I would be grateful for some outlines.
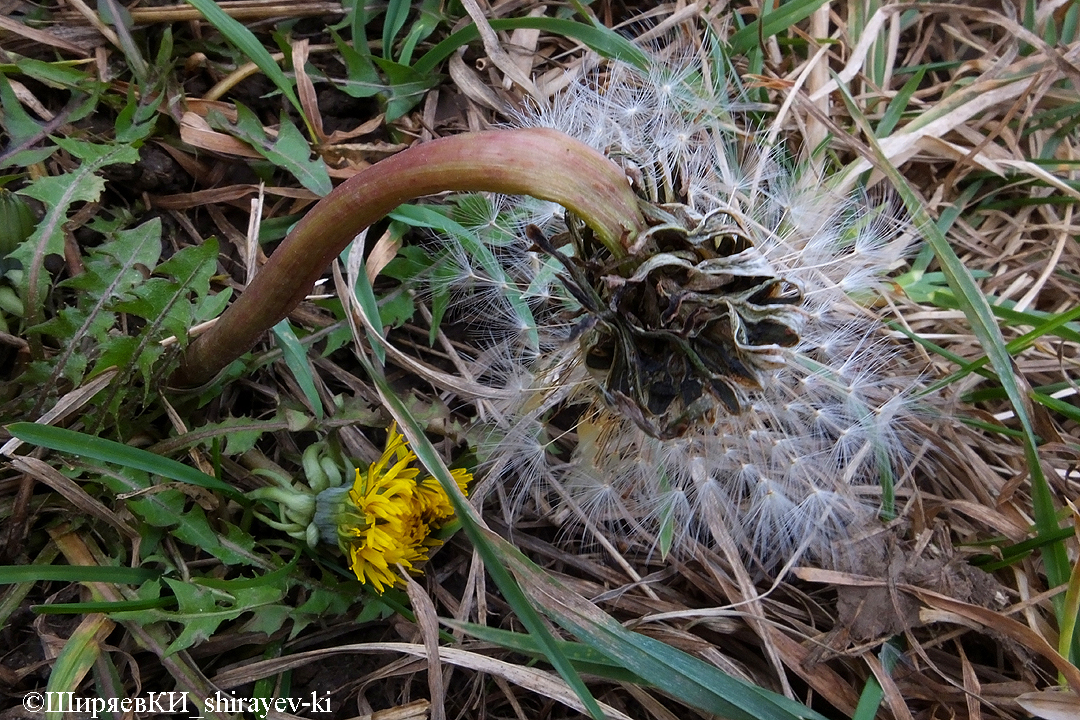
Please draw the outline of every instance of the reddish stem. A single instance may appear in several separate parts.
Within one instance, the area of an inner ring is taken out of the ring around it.
[[[406,201],[445,191],[472,192],[482,191],[531,196],[561,204],[583,220],[612,252],[619,255],[645,225],[637,201],[622,171],[595,150],[553,129],[529,128],[456,135],[417,145],[361,171],[316,204],[279,246],[238,299],[221,315],[216,324],[188,347],[169,383],[173,387],[198,387],[212,380],[222,369],[252,347],[265,332],[281,320],[309,294],[316,280],[356,235]]]

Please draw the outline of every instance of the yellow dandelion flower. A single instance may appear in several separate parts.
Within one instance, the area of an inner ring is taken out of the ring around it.
[[[363,471],[358,469],[351,488],[334,488],[319,494],[316,519],[324,539],[335,540],[349,559],[350,566],[360,581],[370,583],[380,594],[386,587],[401,583],[395,568],[399,564],[410,572],[419,573],[418,565],[428,560],[428,550],[440,543],[429,535],[454,517],[453,507],[440,483],[431,476],[420,476],[420,469],[412,465],[418,459],[394,424],[390,428],[383,455]],[[466,470],[452,470],[452,476],[463,494],[472,478]]]
[[[438,480],[428,475],[416,484],[416,492],[419,496],[424,520],[429,524],[440,525],[454,516],[454,511],[449,499]],[[467,484],[472,478],[471,474],[463,469],[455,469],[450,472],[456,484],[463,494],[467,494]]]

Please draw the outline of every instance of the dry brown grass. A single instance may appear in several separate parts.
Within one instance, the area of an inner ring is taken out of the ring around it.
[[[1039,551],[990,574],[970,565],[979,541],[1003,537],[1014,543],[1030,538],[1034,514],[1021,441],[964,422],[1016,429],[1009,405],[990,380],[973,373],[943,388],[940,416],[926,418],[914,464],[898,489],[899,517],[874,532],[862,561],[848,572],[799,567],[775,584],[746,565],[738,548],[700,546],[665,561],[636,547],[582,548],[547,517],[510,535],[541,567],[630,627],[687,651],[736,676],[811,704],[828,715],[850,717],[871,674],[884,690],[880,719],[1023,718],[1030,712],[1017,699],[1056,687],[1060,672],[1072,691],[1034,701],[1059,704],[1063,717],[1080,717],[1080,672],[1057,657],[1057,623]],[[775,113],[772,131],[845,188],[873,166],[861,122],[876,127],[917,66],[927,71],[893,128],[877,141],[936,217],[949,216],[949,242],[989,299],[1013,311],[1000,325],[1007,342],[1031,330],[1030,312],[1060,314],[1080,306],[1075,122],[1080,110],[1080,44],[1050,44],[1023,26],[1023,2],[889,4],[858,23],[853,8],[862,2],[833,0],[789,31],[765,40],[760,68],[735,60],[747,83],[763,88]],[[347,620],[335,619],[280,646],[288,657],[256,663],[261,640],[228,632],[179,660],[206,671],[217,688],[235,688],[290,667],[324,671],[322,686],[348,702],[338,717],[357,715],[385,705],[423,714],[422,694],[449,717],[565,717],[565,708],[544,698],[566,697],[566,691],[509,654],[475,642],[442,651],[436,666],[416,625],[397,619],[358,630]],[[497,124],[529,97],[548,97],[600,58],[564,39],[527,31],[492,33],[463,56],[452,56],[446,81],[429,91],[418,109],[390,125],[337,113],[313,95],[301,98],[327,126],[320,151],[342,178],[412,142]],[[251,197],[258,196],[265,219],[292,211],[313,197],[305,190],[223,180],[245,153],[241,142],[206,125],[206,111],[235,99],[251,67],[209,81],[197,73],[176,120],[184,143],[161,148],[194,178],[189,190],[148,195],[152,207],[173,219],[180,243],[212,231],[227,239],[223,264],[240,283],[258,260],[244,227]],[[896,324],[905,362],[924,370],[928,384],[957,371],[955,362],[908,339],[901,328],[970,363],[984,354],[962,311],[949,306],[943,282],[935,295],[906,293],[900,284],[876,309]],[[486,582],[477,556],[458,540],[439,553],[422,583],[441,616],[516,628],[502,600]],[[1015,375],[1025,388],[1047,388],[1075,409],[1078,348],[1075,325],[1047,335],[1015,354]],[[1059,508],[1078,495],[1076,422],[1054,408],[1033,401],[1042,462]],[[733,11],[752,21],[761,3],[680,2],[645,11],[650,38],[701,37],[705,27],[723,38],[731,33]],[[232,387],[210,413],[223,413],[232,402],[266,410],[273,396],[303,408],[304,396],[289,374],[270,367]],[[27,52],[30,41],[101,59],[109,46],[88,26],[51,28],[47,38],[4,19],[2,41],[10,51]],[[672,700],[630,683],[595,682],[597,698],[632,718],[690,717]],[[402,366],[393,379],[446,437],[458,434],[471,410],[432,396],[430,384]],[[319,358],[315,375],[323,401],[345,391],[374,405],[376,396],[356,365]],[[324,30],[307,25],[310,40],[292,45],[329,73],[341,72]],[[358,427],[332,421],[346,455],[371,459],[379,444]],[[240,459],[249,467],[296,457],[300,441],[278,431],[274,446]],[[465,2],[482,19],[551,11],[551,6],[528,0],[481,8]],[[145,8],[131,14],[137,23],[190,21],[189,9]],[[341,327],[325,310],[305,304],[291,317],[309,329]],[[1073,4],[1039,3],[1037,28],[1065,22]],[[602,2],[592,9],[609,26],[644,9]],[[266,17],[297,17],[323,11],[325,3],[277,5]],[[22,481],[9,474],[1,486],[18,522]],[[147,688],[169,670],[143,654],[138,661]],[[892,639],[904,655],[894,671],[882,670],[882,647]],[[863,118],[852,118],[836,90],[834,76],[846,83]],[[18,688],[30,662],[20,667],[5,663],[0,683]],[[242,465],[227,460],[225,475],[244,488],[252,481]],[[404,329],[399,345],[423,344],[427,329]],[[439,363],[453,368],[455,345],[444,337]],[[33,627],[43,641],[55,634],[40,622]],[[432,695],[424,672],[443,677]],[[1069,562],[1076,565],[1076,541],[1068,541]],[[811,156],[811,150],[827,139],[827,152]],[[369,717],[405,717],[383,710]]]

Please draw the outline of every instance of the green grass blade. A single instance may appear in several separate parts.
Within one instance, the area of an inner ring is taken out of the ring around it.
[[[16,587],[6,588],[0,597],[0,627],[6,626],[13,614],[23,608],[24,600],[35,587],[37,578],[24,581],[4,584],[12,584]],[[33,559],[29,567],[44,568],[50,567],[52,562],[60,555],[59,550],[53,542],[48,542]],[[21,564],[20,568],[24,568],[29,566]]]
[[[138,585],[148,580],[158,579],[162,572],[153,569],[111,566],[31,565],[0,566],[0,584],[9,584],[44,581],[71,582],[103,582],[121,584]]]
[[[1041,338],[1060,330],[1070,323],[1080,318],[1080,306],[1069,311],[1055,315],[1045,322],[1038,325],[1031,331],[1011,341],[1005,346],[1010,354],[1016,354],[1032,346]],[[985,356],[970,362],[963,360],[959,361],[960,369],[934,384],[931,391],[945,387],[962,378],[974,372],[980,372],[990,361],[989,356]]]
[[[319,420],[323,420],[324,414],[322,402],[317,390],[311,365],[308,361],[306,348],[302,344],[290,325],[288,319],[284,319],[272,328],[275,339],[281,349],[284,360]]]
[[[986,422],[971,418],[961,418],[961,422],[969,426],[983,431],[988,433],[1001,435],[1008,438],[1021,439],[1023,436],[1023,432],[992,423]]]
[[[1047,329],[1040,332],[1047,334],[1051,331],[1062,339],[1072,342],[1080,342],[1080,328],[1070,315],[1071,311],[1057,314],[1029,309],[1020,311],[1012,307],[1014,301],[990,295],[987,301],[994,316],[1000,319],[1008,326],[1024,325],[1039,328],[1047,322]],[[917,303],[945,309],[961,309],[961,304],[951,287],[935,284],[937,274],[947,281],[943,273],[926,273],[916,280],[913,274],[896,279],[908,296]],[[1059,322],[1062,317],[1066,318]]]
[[[895,128],[915,91],[919,88],[925,75],[925,70],[920,70],[909,79],[888,105],[876,129],[876,133],[879,138],[888,136]]]
[[[648,685],[645,681],[585,644],[575,642],[556,640],[557,644],[579,671],[613,680],[641,685]],[[442,619],[444,623],[452,628],[459,629],[480,640],[498,645],[509,650],[543,659],[544,655],[540,646],[531,635],[478,624]]]
[[[970,562],[974,565],[983,569],[987,572],[992,572],[1012,565],[1031,554],[1034,550],[1044,547],[1049,543],[1063,541],[1074,536],[1074,528],[1061,528],[1058,532],[1047,536],[1040,536],[1012,544],[1007,544],[1007,538],[995,538],[977,543],[970,543],[974,546],[982,546],[997,547],[1000,558],[996,555],[985,554],[972,557]]]
[[[414,21],[410,30],[402,42],[398,62],[405,65],[411,65],[413,54],[418,43],[431,35],[441,23],[445,22],[441,0],[423,0],[418,9],[419,17]]]
[[[25,442],[59,451],[141,470],[170,479],[218,491],[234,499],[243,499],[243,495],[222,481],[176,461],[116,442],[64,429],[33,423],[15,423],[6,428],[14,436]]]
[[[729,51],[733,55],[741,55],[758,46],[760,41],[782,32],[796,23],[807,18],[826,2],[823,0],[795,0],[784,4],[778,8],[769,12],[760,20],[755,21],[733,34],[728,41]]]
[[[549,616],[587,645],[661,690],[685,703],[730,720],[793,720],[797,718],[825,720],[823,716],[794,701],[726,674],[714,666],[662,642],[629,630],[584,598],[565,587],[534,564],[512,545],[495,535],[491,540],[501,547],[499,552],[533,600],[541,605]]]
[[[134,600],[107,602],[58,603],[46,605],[31,605],[30,610],[39,615],[60,614],[81,614],[138,611],[159,608],[170,608],[176,605],[176,598],[169,596],[164,597]]]
[[[370,323],[370,327],[365,324],[365,331],[368,335],[371,349],[379,363],[385,363],[385,350],[383,346],[384,328],[381,321],[377,299],[374,293],[374,289],[365,272],[358,272],[356,285],[353,291],[358,303]],[[347,263],[348,255],[351,251],[352,245],[343,254],[343,261]]]
[[[392,51],[394,41],[406,22],[412,3],[408,0],[389,0],[385,9],[382,38],[383,46],[382,50],[384,59],[393,60]]]
[[[878,709],[884,696],[884,692],[876,676],[872,674],[867,680],[854,713],[851,720],[874,720],[877,716]],[[879,654],[879,659],[885,672],[891,674],[900,656],[900,652],[893,645],[895,639],[884,644]]]
[[[295,90],[293,81],[289,79],[263,45],[247,27],[227,14],[214,0],[185,0],[199,11],[207,21],[256,65],[259,69],[282,93],[304,119],[308,126],[309,136],[315,138],[315,133],[304,113]]]
[[[877,711],[883,698],[884,694],[882,687],[875,677],[872,674],[866,681],[854,713],[853,714],[851,720],[874,720],[877,715]]]
[[[647,55],[631,42],[612,30],[569,20],[541,17],[518,18],[490,20],[493,30],[536,29],[555,35],[563,36],[580,42],[604,57],[621,60],[643,70],[649,69],[650,63]],[[413,69],[422,74],[432,73],[439,64],[448,58],[461,46],[479,39],[479,32],[474,24],[452,34],[432,48],[413,65]],[[819,4],[824,0],[812,0]]]
[[[1080,422],[1080,409],[1074,405],[1065,401],[1051,396],[1036,392],[1032,392],[1031,396],[1033,400],[1039,403],[1050,410],[1055,411],[1075,422]]]

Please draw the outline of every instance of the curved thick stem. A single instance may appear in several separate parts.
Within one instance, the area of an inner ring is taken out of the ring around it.
[[[286,316],[307,295],[326,268],[357,234],[408,200],[445,191],[473,192],[484,191],[530,196],[559,203],[583,220],[609,250],[619,257],[645,224],[636,198],[621,170],[598,152],[560,132],[540,127],[461,134],[417,145],[361,171],[316,204],[275,251],[238,299],[224,312],[215,325],[186,348],[179,367],[168,383],[175,388],[196,387],[211,381],[223,368],[251,348],[266,331]]]

